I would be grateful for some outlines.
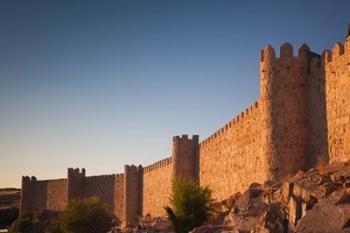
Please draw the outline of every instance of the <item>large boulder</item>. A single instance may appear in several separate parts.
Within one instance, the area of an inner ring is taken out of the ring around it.
[[[268,233],[283,233],[286,227],[286,214],[280,202],[274,201],[272,199],[275,190],[268,186],[254,183],[249,188],[237,201],[233,207],[231,211],[229,216],[231,223],[238,232],[245,232]]]
[[[321,233],[331,233],[350,232],[350,226],[349,222],[350,216],[350,204],[345,204],[337,205],[322,203],[323,204],[318,204],[313,208],[302,218],[298,224],[296,229],[296,233],[312,233],[316,232]]]

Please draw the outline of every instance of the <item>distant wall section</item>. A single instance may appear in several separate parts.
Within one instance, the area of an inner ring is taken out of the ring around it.
[[[54,210],[55,211],[59,211],[63,210],[66,207],[67,203],[67,199],[68,195],[67,190],[67,183],[68,185],[67,179],[59,179],[57,180],[51,180],[47,181],[47,192],[46,209]]]
[[[116,217],[117,215],[118,221],[122,222],[124,218],[124,178],[124,174],[117,174],[115,180],[115,190],[114,209],[114,213]]]
[[[142,182],[143,170],[142,166],[128,165],[124,165],[124,185],[125,183],[124,190],[124,214],[123,225],[137,225],[139,220],[142,215]]]
[[[173,170],[173,162],[171,157],[157,162],[149,166],[144,167],[143,181],[143,216],[149,214],[154,217],[157,216],[163,216],[165,213],[163,207],[169,205],[169,196],[171,192],[171,185]]]
[[[69,183],[69,179],[43,180],[38,180],[34,177],[22,177],[22,184],[21,207],[21,213],[29,213],[42,210],[44,209],[52,211],[62,211],[67,205],[69,200],[77,198],[85,198],[93,196],[99,197],[100,201],[108,205],[112,213],[117,217],[119,221],[123,221],[125,208],[124,209],[125,194],[124,183],[125,185],[124,174],[119,174],[96,176],[85,177],[85,170],[84,174],[77,169],[69,169],[69,177],[74,181]],[[74,190],[74,197],[69,198],[68,193],[69,190]],[[69,187],[69,185],[76,185],[76,187]]]
[[[62,211],[66,207],[68,198],[67,187],[68,182],[67,179],[45,180],[39,181],[34,177],[29,178],[28,176],[22,178],[22,184],[21,207],[21,214],[29,213],[45,209],[53,211]]]
[[[84,192],[83,197],[90,197],[95,196],[99,197],[100,201],[103,203],[108,204],[109,207],[112,212],[114,212],[115,206],[115,197],[116,189],[115,191],[116,186],[115,184],[116,180],[116,176],[114,175],[105,175],[101,176],[94,176],[86,177],[84,183]]]

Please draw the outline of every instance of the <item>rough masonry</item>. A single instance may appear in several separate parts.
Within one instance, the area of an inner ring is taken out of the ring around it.
[[[171,190],[171,181],[175,176],[198,182],[211,188],[216,199],[221,200],[237,192],[248,188],[251,183],[256,182],[260,183],[283,180],[293,175],[300,170],[305,170],[323,164],[345,161],[350,158],[350,36],[348,36],[344,44],[336,43],[332,51],[326,50],[320,55],[311,51],[307,45],[303,44],[294,56],[292,44],[286,43],[281,46],[279,56],[276,56],[275,50],[269,45],[261,51],[260,62],[260,96],[258,100],[221,128],[200,143],[197,134],[190,138],[186,135],[173,137],[172,156],[146,167],[125,165],[124,174],[118,174],[87,177],[84,169],[68,169],[67,179],[37,181],[35,177],[22,177],[21,213],[28,213],[45,209],[55,211],[62,211],[69,201],[75,198],[97,196],[108,205],[120,222],[124,224],[136,224],[141,216],[149,215],[153,217],[164,215],[163,207],[169,204],[169,197]]]

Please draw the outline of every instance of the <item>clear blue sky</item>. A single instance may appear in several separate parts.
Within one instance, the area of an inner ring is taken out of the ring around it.
[[[292,42],[296,50],[305,41],[314,51],[320,52],[325,48],[331,48],[335,42],[343,40],[350,20],[350,1],[179,1],[155,0],[135,1],[8,1],[2,0],[0,7],[0,187],[13,186],[20,187],[21,175],[36,175],[39,179],[65,177],[67,167],[86,167],[88,175],[122,172],[124,164],[149,164],[170,155],[172,136],[180,134],[198,134],[204,139],[257,99],[259,87],[258,76],[259,52],[268,42],[277,48],[286,41]]]

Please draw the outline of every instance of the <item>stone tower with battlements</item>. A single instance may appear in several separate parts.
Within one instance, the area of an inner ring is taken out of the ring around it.
[[[310,124],[308,114],[308,81],[310,70],[310,63],[313,54],[307,45],[302,45],[298,51],[298,55],[294,57],[292,44],[286,43],[280,47],[280,56],[276,57],[274,49],[270,46],[261,51],[260,68],[260,100],[262,104],[262,117],[266,135],[263,139],[262,147],[266,156],[267,166],[267,180],[280,180],[295,173],[299,170],[305,169],[307,165],[305,158],[308,151],[308,139]]]

